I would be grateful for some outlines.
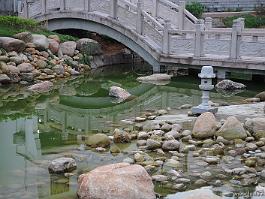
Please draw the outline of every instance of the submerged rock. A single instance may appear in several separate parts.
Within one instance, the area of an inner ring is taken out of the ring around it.
[[[204,113],[198,117],[194,125],[192,133],[193,137],[201,139],[208,138],[213,136],[217,128],[217,124],[215,116],[211,113],[209,112],[205,112],[207,113]]]
[[[127,163],[120,163],[116,164],[102,166],[97,168],[88,173],[80,175],[78,181],[78,189],[77,194],[80,199],[89,199],[93,198],[102,199],[138,199],[155,199],[154,185],[151,178],[143,167],[139,165],[131,165]]]
[[[45,82],[38,83],[33,85],[29,87],[28,88],[29,91],[40,93],[48,92],[52,89],[53,85],[53,83],[49,81],[43,81]]]
[[[249,130],[256,139],[265,138],[265,118],[255,118],[251,119],[247,119],[245,123],[245,128]]]
[[[244,84],[231,81],[232,80],[222,80],[222,81],[217,84],[216,83],[216,88],[222,90],[241,90],[246,88],[246,86]]]
[[[232,116],[228,117],[224,124],[220,129],[217,133],[216,131],[216,136],[222,136],[224,138],[228,140],[240,139],[244,139],[248,136],[247,135],[246,131],[241,123],[236,117]]]
[[[127,99],[132,95],[124,89],[120,87],[116,86],[112,86],[109,91],[109,96],[110,96],[114,97],[118,99],[118,102],[121,102]]]
[[[93,135],[88,137],[85,142],[88,146],[90,146],[94,148],[101,147],[108,147],[110,144],[110,139],[107,135],[100,133]]]
[[[50,173],[61,173],[70,172],[76,169],[77,165],[76,166],[76,162],[73,158],[69,158],[64,157],[60,158],[54,160],[49,164],[48,169]]]
[[[171,79],[172,77],[172,75],[164,74],[154,74],[149,76],[139,77],[136,79],[139,81],[167,81]]]

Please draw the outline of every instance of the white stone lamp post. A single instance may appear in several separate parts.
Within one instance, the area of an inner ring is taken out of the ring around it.
[[[210,91],[214,89],[214,85],[212,83],[212,79],[216,77],[216,76],[213,71],[213,67],[211,66],[203,66],[200,74],[198,75],[201,79],[201,85],[199,85],[199,87],[202,91],[202,103],[198,106],[192,108],[192,114],[201,114],[205,112],[211,112],[215,114],[218,110],[218,108],[213,108],[210,106],[209,105],[209,98]]]

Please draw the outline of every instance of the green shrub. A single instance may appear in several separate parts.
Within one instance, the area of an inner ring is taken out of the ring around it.
[[[195,17],[200,18],[201,18],[205,8],[201,3],[197,2],[191,2],[191,3],[186,5],[186,9],[194,15]]]
[[[245,27],[248,28],[259,28],[263,26],[265,26],[265,16],[257,16],[249,14],[247,14],[245,15],[233,17],[228,17],[223,20],[224,23],[226,27],[232,27],[233,23],[233,19],[234,20],[238,18],[245,18]]]

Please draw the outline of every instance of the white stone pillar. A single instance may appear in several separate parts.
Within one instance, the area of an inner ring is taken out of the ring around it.
[[[195,49],[194,56],[198,58],[204,55],[203,51],[204,47],[203,45],[204,43],[204,34],[205,28],[204,21],[205,20],[199,19],[195,25]]]
[[[212,29],[213,25],[213,19],[210,17],[206,17],[205,20],[205,29],[208,30]]]
[[[136,29],[137,33],[141,35],[143,34],[143,19],[144,21],[142,11],[143,6],[143,2],[142,0],[138,0],[137,5],[137,14]]]
[[[184,26],[185,14],[185,7],[186,5],[185,1],[180,1],[179,4],[178,17],[179,21],[178,19],[178,24],[179,30],[184,30]]]
[[[90,12],[90,6],[91,0],[84,0],[84,11]]]
[[[156,18],[158,14],[158,8],[159,0],[153,0],[153,13],[152,14],[154,18]]]
[[[62,11],[66,10],[66,0],[60,0],[60,11]]]
[[[42,14],[43,15],[46,13],[47,9],[47,0],[41,0],[41,4]]]
[[[162,50],[163,54],[164,54],[168,55],[170,51],[169,46],[169,31],[171,27],[171,25],[170,20],[166,20],[165,22],[163,36]]]
[[[27,0],[24,0],[23,5],[24,9],[23,7],[23,15],[25,18],[29,18],[29,2],[28,4]]]
[[[241,33],[242,29],[242,24],[241,20],[240,20],[237,19],[233,21],[232,32],[231,39],[230,54],[230,58],[233,59],[237,59],[239,58],[240,42],[240,38],[239,34]]]
[[[113,19],[117,19],[118,4],[118,0],[111,0],[111,16]]]

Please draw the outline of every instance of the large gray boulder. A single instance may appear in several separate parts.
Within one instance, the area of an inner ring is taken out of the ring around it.
[[[255,118],[251,119],[247,119],[245,123],[245,128],[249,130],[256,139],[265,138],[265,118]]]
[[[76,169],[77,165],[75,160],[73,158],[61,157],[63,158],[59,158],[54,160],[49,164],[48,169],[50,173],[61,173],[70,172]]]
[[[139,165],[131,165],[127,163],[118,163],[99,167],[93,170],[88,173],[80,175],[78,181],[78,189],[77,194],[80,199],[143,199],[155,199],[154,185],[151,178],[143,167]]]
[[[12,51],[21,52],[25,49],[26,45],[25,42],[24,42],[20,40],[9,37],[0,37],[0,48],[2,48],[9,52]]]
[[[39,50],[43,50],[48,49],[49,45],[49,43],[47,37],[44,35],[36,34],[31,35],[33,36],[33,44],[35,44],[36,48]]]
[[[121,102],[127,99],[132,95],[124,89],[120,87],[116,86],[112,86],[109,91],[109,96],[117,98],[118,102]]]
[[[63,55],[66,55],[72,57],[75,55],[76,46],[76,42],[72,41],[66,41],[68,42],[61,43],[60,48],[61,51]]]
[[[241,90],[246,88],[246,86],[244,84],[231,81],[232,80],[224,80],[220,81],[217,85],[216,83],[216,89],[223,90],[231,91],[232,90]]]
[[[76,45],[77,51],[78,49],[81,53],[85,53],[91,55],[97,55],[102,54],[102,50],[100,45],[97,41],[87,38],[83,38],[77,41],[77,47]]]
[[[200,139],[209,138],[213,136],[217,128],[217,124],[216,119],[213,113],[207,112],[202,114],[197,118],[197,119],[194,125],[192,132],[193,137]]]
[[[29,63],[21,63],[23,64],[19,64],[17,67],[21,73],[28,73],[33,71],[34,69],[34,67]]]
[[[221,136],[226,139],[228,140],[241,139],[245,139],[247,136],[246,130],[244,128],[242,124],[236,117],[232,116],[231,116],[227,118],[227,119],[221,128],[216,132],[216,136]]]

